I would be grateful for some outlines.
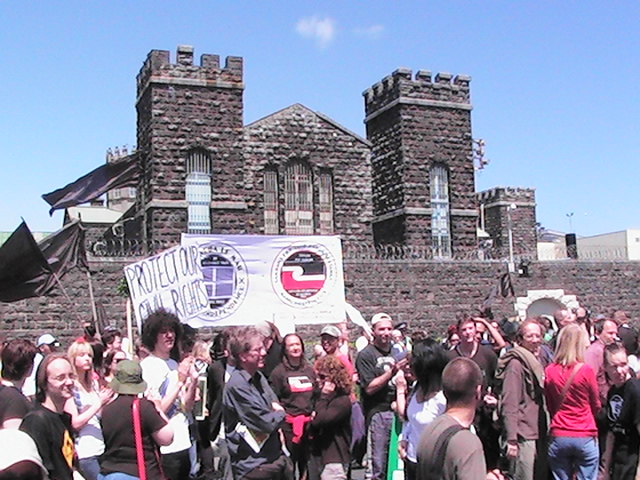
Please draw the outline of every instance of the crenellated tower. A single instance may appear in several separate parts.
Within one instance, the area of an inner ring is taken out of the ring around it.
[[[395,244],[432,247],[436,257],[451,257],[457,251],[475,247],[477,243],[476,225],[478,212],[475,191],[471,128],[470,77],[465,75],[452,76],[448,73],[439,73],[433,77],[430,71],[419,70],[414,78],[410,69],[400,68],[364,92],[367,138],[372,144],[373,208],[373,228],[376,244]]]
[[[491,238],[495,255],[506,257],[509,253],[509,229],[511,231],[514,253],[516,255],[537,256],[536,211],[535,189],[531,188],[498,186],[477,194],[480,207],[480,225]]]
[[[175,63],[171,62],[169,51],[151,50],[137,77],[137,136],[138,148],[142,153],[143,173],[139,187],[137,200],[143,215],[143,237],[148,240],[170,244],[179,242],[181,233],[190,231],[194,233],[243,233],[246,205],[243,195],[243,168],[242,145],[243,123],[243,58],[227,56],[224,67],[220,66],[220,56],[205,54],[201,56],[199,65],[194,65],[192,46],[178,46]]]

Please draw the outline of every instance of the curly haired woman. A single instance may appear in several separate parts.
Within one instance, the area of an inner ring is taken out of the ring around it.
[[[316,403],[311,422],[311,457],[309,467],[309,480],[323,480],[327,479],[338,480],[346,479],[350,461],[351,425],[351,401],[350,396],[353,386],[352,377],[341,360],[334,356],[331,355],[318,359],[314,367],[318,386],[321,392],[320,397]]]

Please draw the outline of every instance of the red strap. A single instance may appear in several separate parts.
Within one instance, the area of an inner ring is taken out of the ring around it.
[[[133,421],[138,467],[140,480],[147,480],[144,456],[142,434],[140,411],[140,398],[136,396],[133,402],[132,410],[133,416]]]

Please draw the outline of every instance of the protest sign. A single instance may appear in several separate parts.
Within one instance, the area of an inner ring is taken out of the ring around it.
[[[125,267],[124,272],[128,284],[134,312],[136,319],[139,324],[151,313],[161,308],[173,312],[184,322],[208,308],[208,297],[199,263],[199,251],[195,245],[174,247],[161,253]]]
[[[183,233],[181,245],[198,248],[198,265],[202,271],[210,306],[195,315],[187,322],[194,327],[211,326],[250,325],[262,321],[272,322],[287,329],[299,324],[334,323],[345,319],[345,302],[341,244],[338,236],[191,235]]]

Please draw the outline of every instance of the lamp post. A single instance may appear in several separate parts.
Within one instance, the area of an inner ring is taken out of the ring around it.
[[[514,256],[513,243],[513,235],[512,226],[511,211],[516,209],[517,207],[515,203],[511,203],[507,208],[508,231],[509,253],[509,261],[508,266],[509,272],[514,272],[515,270]]]
[[[574,216],[574,212],[570,212],[572,213],[567,213],[566,216],[568,217],[569,225],[569,232],[567,233],[573,233],[572,222],[572,217]]]

